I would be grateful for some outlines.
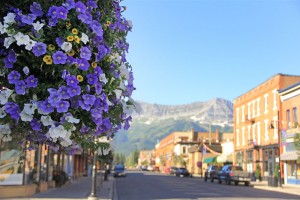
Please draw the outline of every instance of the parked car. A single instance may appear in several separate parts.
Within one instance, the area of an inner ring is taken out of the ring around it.
[[[245,186],[248,186],[251,180],[251,174],[248,172],[244,172],[242,167],[241,166],[225,165],[222,169],[218,174],[218,181],[221,185],[222,181],[226,181],[224,182],[228,185],[230,185],[232,181],[233,182],[237,185],[240,183],[238,182],[244,182]]]
[[[125,166],[120,164],[121,165],[115,165],[114,168],[114,177],[126,177]]]
[[[204,179],[204,181],[208,181],[206,180],[210,179],[212,183],[214,181],[214,179],[218,179],[218,175],[219,171],[223,168],[221,167],[223,166],[212,165],[208,166],[208,167],[205,172]]]
[[[176,171],[176,176],[185,177],[191,177],[191,175],[186,168],[178,168]]]
[[[179,169],[176,167],[170,167],[169,172],[170,175],[176,175],[176,171]]]

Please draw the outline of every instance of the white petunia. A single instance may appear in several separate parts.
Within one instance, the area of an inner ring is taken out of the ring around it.
[[[27,113],[23,110],[20,114],[21,120],[24,122],[29,122],[33,120],[33,115]]]
[[[33,115],[35,110],[36,108],[37,110],[37,105],[35,104],[24,104],[24,108],[23,111],[28,114]]]
[[[80,122],[80,119],[75,118],[72,116],[68,116],[65,118],[67,122],[72,123],[76,123],[76,124]]]
[[[11,130],[9,126],[9,124],[3,124],[5,125],[0,125],[0,135],[6,135],[11,134]]]
[[[89,38],[86,34],[82,33],[81,41],[85,44],[89,41]]]
[[[41,23],[38,21],[32,24],[35,30],[37,31],[41,30],[44,25],[44,23]]]
[[[13,37],[16,39],[17,43],[18,46],[22,45],[26,45],[29,44],[30,40],[30,37],[27,35],[22,34],[24,33],[19,32]]]
[[[54,125],[54,121],[52,120],[50,116],[42,116],[41,119],[42,124],[45,126],[50,126]]]
[[[8,13],[6,17],[4,17],[4,23],[6,24],[11,23],[15,23],[15,19],[16,15],[13,13]]]
[[[126,115],[130,115],[134,112],[135,108],[135,106],[133,105],[129,105],[124,101],[122,101],[123,111]]]
[[[13,37],[6,37],[4,41],[4,46],[8,49],[11,44],[16,41]]]
[[[6,24],[2,24],[2,22],[0,22],[0,33],[2,34],[7,33],[7,31],[8,25]]]
[[[4,142],[8,142],[13,140],[12,139],[11,135],[4,135],[2,138],[3,143]]]
[[[100,74],[99,76],[99,80],[105,84],[109,81],[107,80],[105,74]]]
[[[121,81],[120,82],[119,89],[123,90],[124,92],[126,89],[126,88],[125,84]]]
[[[128,24],[128,25],[131,29],[133,26],[132,21],[131,20],[127,20]]]
[[[0,118],[4,118],[7,114],[6,114],[4,106],[0,108]]]
[[[72,48],[72,44],[69,42],[63,42],[62,46],[61,44],[61,49],[65,51],[65,52],[69,52]]]
[[[25,49],[28,49],[26,50],[31,51],[33,47],[34,47],[37,42],[33,40],[31,40],[27,43],[29,44],[26,44]]]
[[[120,70],[121,76],[126,78],[126,80],[129,80],[129,71],[125,64],[123,62],[120,67]]]
[[[109,97],[106,97],[106,101],[108,105],[108,106],[112,106],[114,104],[107,98]]]
[[[7,103],[8,99],[11,95],[13,92],[14,91],[9,89],[5,89],[1,91],[0,92],[0,104],[4,105],[5,104]]]
[[[116,93],[116,99],[119,100],[120,99],[122,94],[122,90],[118,89],[117,89],[115,90],[114,91],[115,95]]]

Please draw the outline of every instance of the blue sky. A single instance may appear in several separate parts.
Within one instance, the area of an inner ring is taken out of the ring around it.
[[[133,94],[135,100],[167,105],[173,105],[186,104],[199,101],[205,101],[218,97],[232,101],[239,96],[279,73],[300,75],[300,1],[282,0],[174,0],[124,0],[121,4],[128,8],[122,15],[133,22],[133,30],[128,35],[127,39],[129,46],[128,62],[132,65],[135,79],[134,83],[136,88]]]

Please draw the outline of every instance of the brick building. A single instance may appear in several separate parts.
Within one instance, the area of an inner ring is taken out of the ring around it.
[[[281,110],[280,114],[282,119],[280,133],[281,131],[281,138],[280,144],[282,150],[281,154],[280,159],[284,164],[283,170],[284,178],[284,183],[289,184],[300,184],[300,163],[297,162],[299,155],[299,151],[295,148],[294,141],[295,136],[300,133],[299,122],[300,97],[300,82],[292,85],[288,87],[278,91],[280,96],[281,104]]]
[[[274,175],[275,165],[278,161],[279,156],[278,139],[281,117],[278,113],[281,113],[281,105],[278,91],[300,81],[300,76],[277,74],[261,84],[235,99],[234,102],[234,147],[235,151],[233,160],[234,164],[240,165],[249,172],[254,172],[257,164],[261,166],[262,172],[262,176],[265,178],[270,177]],[[271,124],[273,124],[273,128],[269,129]]]

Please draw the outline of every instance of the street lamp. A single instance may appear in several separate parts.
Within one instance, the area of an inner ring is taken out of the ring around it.
[[[90,197],[89,195],[88,200],[97,200],[97,192],[96,190],[97,186],[96,182],[97,178],[97,171],[96,169],[97,155],[107,155],[110,150],[111,149],[107,148],[99,147],[98,149],[94,148],[93,157],[92,177],[92,187]],[[95,143],[103,143],[107,145],[109,145],[111,141],[111,140],[106,137],[107,136],[103,136],[99,138],[95,138]]]
[[[277,127],[278,141],[278,157],[279,167],[278,171],[279,187],[283,186],[281,184],[281,165],[280,161],[281,163],[280,158],[281,152],[280,148],[281,144],[280,146],[281,141],[280,138],[281,138],[279,126],[279,120],[275,121],[274,120],[272,121],[277,123]],[[271,123],[271,124],[269,128],[271,129],[275,129],[275,128],[272,122]],[[279,115],[278,116],[279,118]],[[276,170],[276,167],[275,168]]]

